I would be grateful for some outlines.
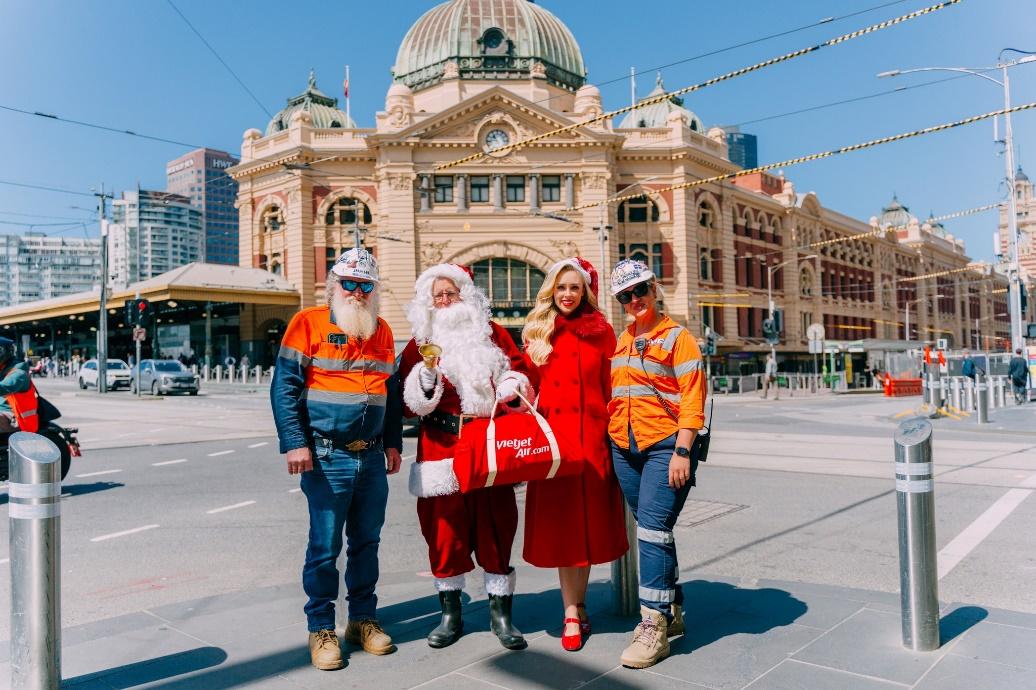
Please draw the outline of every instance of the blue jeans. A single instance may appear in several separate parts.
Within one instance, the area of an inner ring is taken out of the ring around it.
[[[630,432],[630,449],[622,449],[612,442],[612,460],[617,478],[625,498],[637,522],[637,533],[640,556],[640,577],[639,598],[642,606],[661,612],[672,621],[672,604],[683,605],[683,592],[678,582],[679,574],[673,528],[690,490],[689,482],[679,489],[669,487],[669,466],[676,444],[675,434],[643,450],[638,449]]]
[[[304,590],[309,599],[305,609],[309,632],[335,628],[335,602],[339,594],[340,576],[335,563],[343,547],[343,527],[347,543],[345,577],[350,621],[376,618],[377,597],[375,591],[379,573],[378,551],[381,529],[384,523],[388,492],[384,451],[380,444],[368,450],[355,452],[332,448],[324,439],[316,438],[313,470],[302,474],[301,487],[307,498],[310,518],[309,542],[302,577]]]

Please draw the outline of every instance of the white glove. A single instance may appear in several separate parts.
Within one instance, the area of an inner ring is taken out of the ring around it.
[[[432,392],[435,388],[439,377],[439,373],[437,368],[430,368],[422,366],[419,373],[419,381],[423,391],[427,394]]]
[[[516,398],[519,390],[519,380],[513,377],[509,377],[502,381],[497,388],[496,393],[496,399],[498,403],[507,403]]]

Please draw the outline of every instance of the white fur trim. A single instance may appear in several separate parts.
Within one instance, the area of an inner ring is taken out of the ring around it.
[[[412,495],[421,498],[429,498],[454,494],[460,491],[459,483],[453,469],[453,457],[441,460],[422,462],[416,462],[412,464],[409,478],[409,490]]]
[[[589,272],[580,265],[576,258],[566,258],[557,262],[549,269],[548,274],[558,275],[565,268],[570,268],[576,270],[581,276],[585,284],[586,289],[589,290],[592,282]]]
[[[510,573],[505,575],[485,572],[485,586],[487,594],[491,595],[502,596],[514,595],[516,581],[516,571],[512,568]]]
[[[520,391],[528,388],[530,384],[528,376],[523,373],[511,370],[507,370],[500,374],[497,379],[496,385],[499,386],[505,381],[510,379],[514,379],[518,381]]]
[[[450,591],[459,591],[464,589],[466,580],[465,574],[464,574],[443,578],[435,578],[434,584],[436,589],[439,592]]]
[[[419,416],[424,416],[434,411],[441,400],[444,390],[444,383],[441,375],[437,375],[436,384],[431,398],[427,397],[423,390],[419,379],[420,375],[420,369],[424,367],[424,363],[418,363],[411,370],[404,381],[403,394],[404,402],[409,409]]]

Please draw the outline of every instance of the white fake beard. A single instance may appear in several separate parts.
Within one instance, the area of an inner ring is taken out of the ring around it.
[[[347,335],[365,339],[371,337],[377,329],[377,317],[378,305],[376,296],[372,295],[369,301],[365,301],[350,295],[342,297],[335,296],[330,306],[337,326]]]
[[[432,342],[443,348],[440,365],[445,375],[457,390],[461,400],[463,413],[484,416],[491,415],[495,404],[494,380],[503,372],[509,369],[509,363],[503,352],[490,338],[484,319],[484,313],[463,302],[459,302],[447,307],[433,310],[431,318]]]

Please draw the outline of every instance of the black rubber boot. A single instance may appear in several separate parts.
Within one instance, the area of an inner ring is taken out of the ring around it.
[[[456,642],[463,633],[463,623],[461,611],[461,590],[450,590],[438,592],[442,611],[442,618],[440,623],[427,637],[428,645],[434,648],[444,648]]]
[[[527,643],[519,630],[513,626],[511,619],[513,597],[509,595],[504,596],[494,595],[489,595],[489,606],[491,629],[506,649],[519,650],[527,648]]]

